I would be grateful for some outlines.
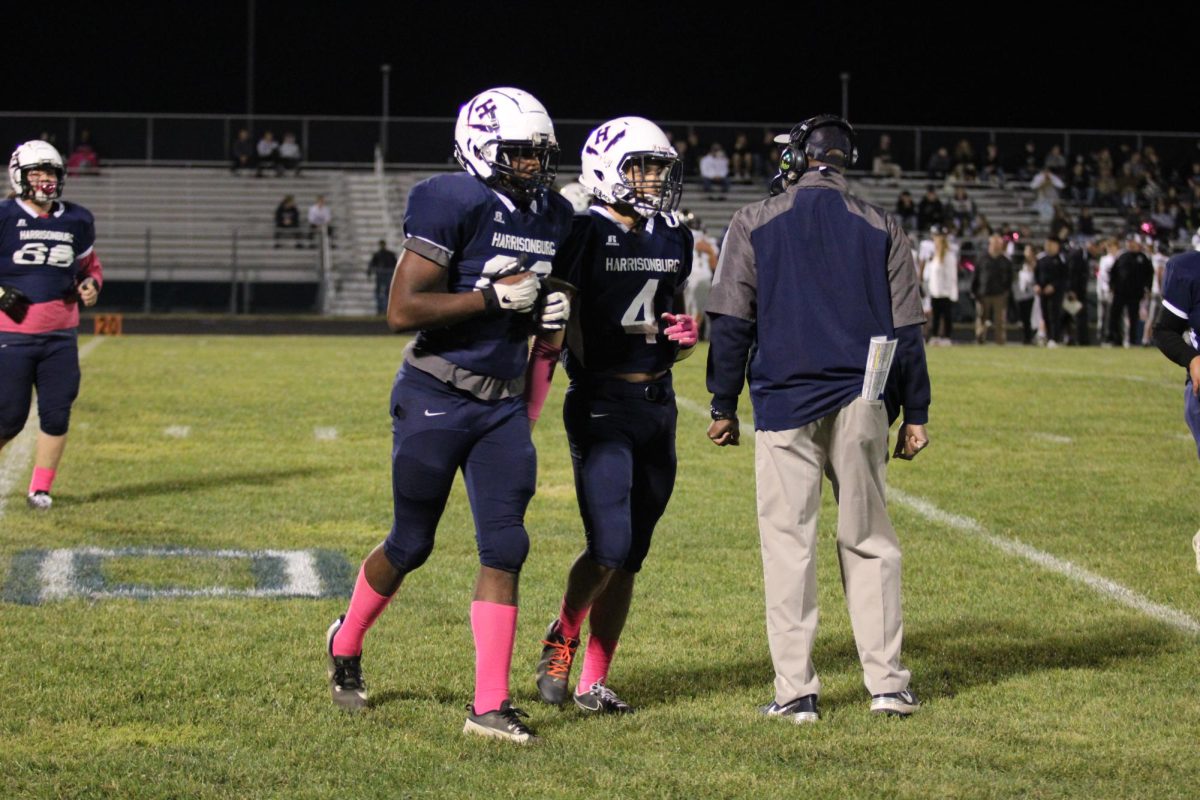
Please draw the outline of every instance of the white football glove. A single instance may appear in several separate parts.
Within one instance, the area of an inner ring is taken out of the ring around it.
[[[560,291],[555,291],[548,294],[542,312],[540,321],[542,330],[553,331],[562,330],[566,325],[570,315],[570,302],[566,294]]]
[[[529,272],[525,278],[515,283],[506,284],[494,282],[481,290],[484,295],[486,308],[490,311],[499,310],[505,310],[521,313],[527,313],[531,312],[537,300],[539,292],[539,281],[534,273]]]

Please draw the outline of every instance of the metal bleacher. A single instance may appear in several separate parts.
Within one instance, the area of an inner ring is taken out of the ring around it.
[[[395,250],[400,246],[405,203],[412,185],[438,172],[429,170],[313,170],[294,176],[256,178],[251,174],[235,175],[220,167],[125,167],[111,169],[99,176],[77,176],[69,178],[64,198],[86,205],[97,217],[98,249],[109,281],[166,283],[181,282],[323,285],[321,311],[338,316],[374,315],[373,283],[365,267],[382,238]],[[1035,235],[1045,231],[1031,206],[1033,197],[1028,188],[1011,184],[1005,188],[966,183],[969,195],[993,226],[1026,227]],[[709,235],[720,238],[736,209],[766,197],[765,181],[733,185],[723,199],[705,194],[699,182],[687,182],[681,205],[698,215]],[[851,174],[851,191],[873,203],[891,210],[900,191],[907,190],[919,201],[930,181],[917,173],[894,180]],[[308,247],[306,210],[318,194],[325,194],[333,210],[336,247],[328,252],[328,270],[322,271],[321,247]],[[301,213],[302,248],[289,239],[276,248],[273,211],[286,193],[294,196]],[[1094,209],[1097,230],[1105,234],[1119,230],[1123,222],[1114,212]],[[936,185],[944,202],[953,194],[953,185]],[[575,176],[565,171],[559,178],[560,185],[573,180]]]
[[[107,281],[144,281],[148,271],[152,281],[229,282],[236,267],[240,280],[256,283],[302,283],[318,281],[320,274],[320,249],[307,243],[307,207],[323,193],[334,210],[334,225],[340,237],[353,235],[353,218],[347,213],[341,172],[310,172],[295,176],[257,178],[250,174],[234,175],[224,168],[122,167],[94,176],[74,176],[68,179],[64,198],[85,205],[97,219],[97,249],[104,264]],[[301,248],[290,239],[274,246],[274,210],[286,194],[294,195],[301,217]]]

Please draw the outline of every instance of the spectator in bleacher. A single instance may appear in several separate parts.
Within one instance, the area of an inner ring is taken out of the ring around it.
[[[977,210],[976,204],[968,195],[967,190],[960,185],[955,191],[954,196],[950,202],[950,210],[953,222],[959,231],[968,231],[975,217]]]
[[[1140,203],[1140,196],[1141,180],[1134,162],[1128,161],[1121,165],[1120,174],[1117,179],[1117,184],[1119,196],[1119,208],[1127,212],[1137,209]]]
[[[324,195],[318,195],[315,202],[308,210],[307,216],[309,225],[309,237],[310,247],[315,246],[316,235],[321,232],[328,237],[332,244],[334,237],[334,226],[332,226],[332,211],[326,202]]]
[[[971,284],[971,293],[976,305],[976,315],[975,336],[977,344],[984,344],[989,323],[997,345],[1005,344],[1007,336],[1006,317],[1009,295],[1014,277],[1013,263],[1004,255],[1006,241],[1000,234],[994,234],[989,237],[987,253],[977,264]]]
[[[1089,206],[1081,207],[1075,225],[1074,232],[1076,236],[1090,239],[1096,235],[1095,222]]]
[[[918,205],[917,212],[917,218],[918,227],[921,231],[930,230],[933,226],[943,224],[945,217],[945,212],[943,204],[938,195],[935,186],[931,184],[927,186],[926,193]]]
[[[955,148],[953,160],[954,160],[953,175],[956,180],[971,182],[975,181],[977,174],[977,168],[974,150],[969,140],[964,138],[959,141]]]
[[[1066,242],[1071,236],[1073,232],[1073,226],[1066,210],[1061,203],[1056,203],[1054,207],[1054,212],[1048,227],[1051,235],[1057,238],[1062,242]]]
[[[1071,199],[1075,203],[1083,205],[1093,205],[1095,198],[1095,191],[1091,170],[1084,157],[1079,155],[1072,166],[1067,180]]]
[[[753,155],[746,134],[742,132],[737,132],[731,151],[730,163],[734,179],[740,183],[748,184],[752,182],[753,164]]]
[[[979,175],[982,180],[1004,188],[1005,175],[998,146],[990,142],[986,147],[985,154]]]
[[[1035,268],[1035,293],[1040,300],[1042,316],[1046,329],[1047,347],[1057,347],[1061,339],[1062,306],[1066,288],[1066,267],[1061,250],[1061,244],[1055,236],[1048,236],[1045,241],[1045,248],[1038,258]]]
[[[1150,145],[1148,145],[1143,148],[1141,161],[1143,172],[1153,181],[1160,184],[1163,182],[1164,174],[1161,161],[1155,148]]]
[[[301,248],[300,213],[295,203],[294,196],[289,194],[284,197],[278,205],[275,212],[274,248],[279,248],[283,239],[288,238],[292,239],[296,248]]]
[[[1200,224],[1200,213],[1198,213],[1196,205],[1187,196],[1178,201],[1178,210],[1176,220],[1176,229],[1180,238],[1185,238],[1189,233],[1197,228]]]
[[[398,260],[396,253],[387,248],[386,240],[380,240],[378,250],[372,255],[367,268],[368,275],[374,278],[374,292],[377,314],[382,314],[386,312],[389,290]]]
[[[84,128],[80,135],[79,141],[67,160],[66,166],[68,176],[87,175],[94,175],[99,174],[99,158],[90,140],[90,131]]]
[[[896,216],[905,230],[910,233],[920,230],[918,223],[918,215],[915,203],[909,191],[903,189],[898,196],[894,212]]]
[[[720,144],[714,142],[711,146],[709,151],[700,162],[700,173],[702,177],[704,191],[711,196],[715,185],[720,187],[720,194],[717,199],[724,200],[730,188],[729,173],[729,160]]]
[[[927,174],[930,180],[943,180],[951,170],[951,162],[948,150],[944,147],[939,147],[930,157],[927,163]]]
[[[1031,245],[1026,245],[1023,250],[1022,257],[1022,266],[1014,283],[1013,294],[1017,309],[1017,314],[1022,326],[1023,344],[1028,345],[1034,341],[1034,332],[1032,322],[1032,313],[1036,295],[1036,274],[1035,270],[1036,258],[1035,248]]]
[[[1049,222],[1054,214],[1054,210],[1060,196],[1060,192],[1066,187],[1063,181],[1048,168],[1045,167],[1033,177],[1029,184],[1035,195],[1033,207],[1038,213],[1043,222]]]
[[[902,176],[902,168],[894,162],[894,158],[891,148],[891,141],[890,134],[880,134],[879,143],[872,161],[872,176],[879,178],[887,178],[898,181]]]
[[[764,128],[763,133],[763,139],[758,156],[758,165],[757,174],[759,178],[764,178],[769,182],[774,175],[779,164],[781,154],[779,146],[774,140],[778,134],[772,130]]]
[[[282,141],[279,146],[278,153],[279,173],[284,173],[290,170],[298,177],[300,170],[300,164],[302,160],[302,152],[294,133],[286,132]]]
[[[252,140],[248,129],[242,128],[238,133],[237,138],[232,145],[231,149],[232,159],[232,173],[237,174],[240,169],[250,169],[255,167],[255,146]]]
[[[1023,153],[1017,169],[1017,179],[1022,182],[1029,182],[1041,171],[1040,160],[1037,158],[1036,147],[1033,141],[1027,141],[1024,146]]]
[[[1153,225],[1155,230],[1155,237],[1159,242],[1168,244],[1176,237],[1175,223],[1177,209],[1172,209],[1168,206],[1166,198],[1160,196],[1155,202],[1153,211],[1150,216],[1150,221]]]
[[[932,230],[933,246],[932,251],[922,265],[922,279],[931,300],[932,312],[932,321],[929,340],[931,345],[951,345],[953,335],[953,308],[959,297],[958,278],[958,246],[950,241],[946,229],[936,225]]]
[[[269,168],[279,174],[278,150],[279,146],[271,131],[266,130],[256,145],[257,164],[256,177],[262,177],[263,170]]]
[[[694,156],[690,152],[688,141],[685,137],[681,137],[670,139],[679,157],[685,179],[690,179],[696,175],[697,168]]]
[[[1067,164],[1061,145],[1056,144],[1051,147],[1044,160],[1043,164],[1044,168],[1049,170],[1055,175],[1061,178],[1065,176]]]
[[[1120,191],[1119,186],[1110,164],[1101,163],[1097,169],[1098,171],[1094,183],[1095,194],[1094,199],[1095,204],[1108,207],[1116,208],[1120,207]]]

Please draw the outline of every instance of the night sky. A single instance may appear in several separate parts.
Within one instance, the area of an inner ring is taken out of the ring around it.
[[[662,120],[790,122],[819,112],[841,110],[840,72],[851,72],[849,117],[857,124],[1052,127],[1200,131],[1193,45],[1171,48],[1164,37],[1177,30],[1191,38],[1195,20],[1107,19],[1103,35],[1083,30],[1090,10],[1079,5],[1059,20],[1037,6],[959,4],[935,13],[931,4],[888,4],[882,12],[860,3],[726,4],[727,13],[698,15],[696,5],[663,3],[339,2],[309,3],[256,0],[255,112],[262,114],[380,114],[380,63],[392,63],[391,115],[451,117],[465,99],[489,86],[514,85],[536,94],[555,118],[597,120],[630,113]],[[9,71],[3,107],[9,110],[244,113],[246,109],[246,2],[78,4],[55,4],[54,26],[9,27],[9,58],[20,52],[23,31],[48,43]]]

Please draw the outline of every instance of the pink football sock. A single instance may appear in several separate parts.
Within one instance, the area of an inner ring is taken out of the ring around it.
[[[366,632],[372,626],[391,600],[390,596],[381,595],[372,588],[365,577],[365,563],[359,573],[349,607],[342,625],[334,637],[332,651],[336,657],[361,655],[363,640]]]
[[[577,688],[577,693],[586,693],[596,681],[606,679],[611,662],[618,644],[616,640],[602,639],[592,634],[588,640],[583,666]]]
[[[56,477],[56,471],[51,469],[36,467],[33,470],[32,477],[29,489],[30,494],[39,491],[49,492]]]
[[[584,618],[586,618],[590,608],[579,610],[567,606],[565,597],[561,605],[559,621],[560,625],[560,634],[567,639],[579,639]]]
[[[509,676],[517,622],[518,607],[483,601],[474,601],[471,605],[471,623],[476,651],[476,685],[474,699],[474,710],[477,715],[497,710],[509,696]]]

